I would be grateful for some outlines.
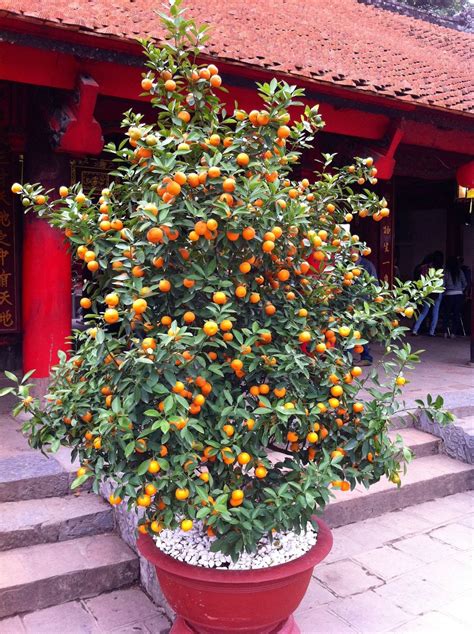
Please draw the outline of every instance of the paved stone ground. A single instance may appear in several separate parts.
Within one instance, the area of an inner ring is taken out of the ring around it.
[[[466,366],[470,355],[470,341],[468,337],[459,337],[455,339],[446,339],[438,337],[417,336],[419,337],[408,337],[406,341],[411,345],[413,350],[425,350],[421,355],[421,363],[417,365],[413,371],[409,371],[405,374],[409,381],[405,386],[403,392],[405,400],[410,401],[420,398],[424,398],[428,392],[433,395],[442,394],[448,406],[460,407],[474,405],[474,368]],[[373,350],[375,359],[381,358],[378,348],[374,345]]]
[[[142,590],[138,586],[115,591],[92,598],[79,601],[73,601],[60,605],[36,611],[32,613],[14,617],[0,621],[0,634],[104,634],[108,633],[119,634],[167,634],[171,626],[170,622],[160,609],[154,605]]]
[[[316,567],[308,592],[296,613],[296,620],[303,634],[333,634],[399,632],[426,634],[440,633],[461,634],[474,631],[474,615],[472,610],[474,525],[474,492],[466,492],[414,506],[333,530],[334,542],[333,550],[323,564]]]

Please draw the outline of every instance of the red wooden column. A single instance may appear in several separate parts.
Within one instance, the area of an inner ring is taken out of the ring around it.
[[[35,370],[34,379],[48,378],[52,366],[58,362],[58,349],[67,350],[66,338],[71,334],[72,307],[71,296],[71,260],[65,244],[64,237],[59,231],[50,227],[45,220],[35,217],[31,214],[26,219],[24,225],[22,287],[23,343],[23,371]]]
[[[71,333],[72,306],[71,293],[71,261],[63,234],[49,226],[46,220],[36,217],[32,211],[25,216],[23,235],[22,300],[23,334],[23,368],[25,372],[35,370],[34,379],[48,379],[51,367],[58,362],[58,349],[66,350],[68,346],[66,339]],[[69,163],[65,156],[54,155],[50,150],[37,153],[34,149],[27,157],[27,179],[31,182],[40,182],[48,189],[52,187],[56,188],[69,182]]]

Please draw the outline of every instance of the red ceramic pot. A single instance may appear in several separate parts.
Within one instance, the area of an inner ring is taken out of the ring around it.
[[[299,634],[299,629],[291,616],[302,600],[309,584],[314,566],[326,557],[332,546],[332,535],[327,525],[317,517],[319,528],[317,543],[311,550],[296,560],[264,569],[248,570],[215,570],[187,564],[172,558],[158,549],[151,536],[140,534],[138,540],[138,548],[141,554],[155,566],[161,588],[168,602],[178,617],[172,629],[172,634],[229,634],[233,633],[248,634]]]

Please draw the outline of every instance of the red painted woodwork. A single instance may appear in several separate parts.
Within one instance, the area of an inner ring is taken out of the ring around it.
[[[429,148],[434,148],[450,152],[455,152],[468,155],[472,155],[474,146],[474,135],[472,121],[472,117],[466,120],[470,122],[470,129],[460,129],[456,127],[456,119],[452,117],[452,123],[450,128],[437,126],[431,123],[406,119],[403,123],[404,139],[404,143]]]
[[[403,137],[403,131],[398,125],[392,132],[388,147],[385,152],[379,154],[375,152],[376,161],[375,162],[375,166],[377,169],[377,178],[380,180],[390,180],[393,176],[396,162],[394,157],[397,149]]]
[[[0,42],[0,79],[17,82],[73,90],[79,73],[91,75],[99,85],[100,94],[126,99],[145,100],[139,96],[142,67],[83,58],[72,54]],[[387,106],[400,112],[427,111],[428,108],[386,97],[364,94],[360,91],[318,82],[313,82],[278,73],[279,77],[307,89],[306,103],[320,103],[322,116],[326,121],[326,131],[361,138],[382,139],[388,130],[389,115],[362,111],[365,104]],[[462,114],[450,113],[451,128],[439,127],[431,123],[408,120],[404,122],[405,143],[460,153],[471,154],[474,146],[474,131],[456,129],[456,121],[467,121]],[[240,78],[239,84],[243,82],[267,81],[275,74],[241,64],[218,62],[231,91],[227,101],[232,109],[236,97],[245,108],[257,107],[253,82],[248,86],[232,85],[232,77]],[[138,64],[140,47],[112,38],[87,37],[82,34],[63,32],[59,38],[56,30],[44,28],[41,32],[44,37],[52,33],[60,40],[77,42],[94,42],[96,46],[136,54]],[[353,101],[355,108],[339,108],[323,102],[325,94]]]
[[[54,111],[49,121],[57,151],[66,152],[70,154],[91,155],[97,155],[102,151],[104,144],[101,127],[94,117],[94,111],[99,90],[99,86],[91,76],[80,75],[78,79],[76,91],[64,106]]]
[[[331,550],[333,540],[329,527],[320,518],[313,518],[317,521],[319,528],[317,543],[305,555],[287,563],[262,569],[248,570],[218,570],[194,566],[174,559],[159,550],[150,535],[139,534],[137,546],[141,554],[155,566],[161,589],[168,602],[179,618],[176,627],[172,629],[173,634],[184,634],[190,631],[199,634],[244,634],[290,634],[298,634],[299,630],[290,617],[302,600],[309,584],[314,566],[323,560]]]
[[[29,214],[25,217],[24,228],[22,286],[23,340],[23,372],[35,369],[34,378],[45,378],[49,376],[50,368],[58,361],[57,350],[66,348],[66,339],[71,333],[71,260],[66,248],[63,235],[57,230],[50,227],[46,221]]]
[[[474,161],[472,161],[458,168],[456,175],[458,185],[466,188],[470,189],[474,188]]]

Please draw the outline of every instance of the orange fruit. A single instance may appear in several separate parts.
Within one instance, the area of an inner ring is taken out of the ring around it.
[[[185,323],[192,323],[196,318],[195,314],[191,311],[186,311],[183,316],[183,321],[184,319]]]
[[[243,366],[243,362],[239,359],[233,359],[230,364],[233,370],[237,371],[242,370]]]
[[[189,489],[185,488],[177,488],[175,492],[175,497],[177,500],[182,501],[186,500],[189,496]]]
[[[153,227],[147,232],[146,237],[148,241],[154,244],[163,242],[163,232],[161,228],[157,227]]]
[[[170,79],[168,79],[164,84],[165,90],[169,92],[173,92],[176,90],[177,86],[176,82],[174,80]]]
[[[290,277],[290,273],[289,271],[285,269],[281,269],[278,273],[277,276],[280,281],[287,281]]]
[[[113,307],[117,306],[120,300],[120,299],[117,293],[110,293],[105,296],[104,300],[108,307]]]
[[[216,166],[211,166],[208,171],[208,174],[209,178],[218,178],[221,174],[221,169]]]
[[[226,319],[220,323],[220,328],[222,331],[227,332],[231,330],[233,326],[232,322],[230,320]]]
[[[227,301],[227,297],[224,292],[220,292],[218,291],[213,294],[213,302],[219,305],[224,305]]]
[[[260,479],[261,479],[265,478],[268,472],[268,471],[264,466],[260,465],[255,470],[255,476]]]
[[[139,298],[133,302],[132,307],[135,312],[135,313],[140,314],[144,313],[146,310],[148,305],[146,300],[142,298]]]
[[[87,309],[91,308],[92,304],[91,300],[88,298],[84,298],[86,297],[80,299],[80,305],[83,309]]]
[[[207,321],[206,321],[203,327],[203,330],[207,336],[211,336],[215,335],[218,331],[219,327],[217,323],[211,320]]]
[[[254,228],[249,226],[245,228],[242,232],[242,237],[246,240],[250,240],[254,238],[255,238],[256,232]]]
[[[291,131],[289,127],[285,125],[283,125],[279,127],[277,131],[277,135],[279,139],[286,139],[291,133]]]
[[[146,507],[150,506],[151,502],[151,496],[147,494],[143,494],[139,496],[138,497],[136,502],[138,506],[142,507]]]
[[[164,279],[163,279],[159,281],[158,287],[161,292],[169,292],[171,288],[171,284],[168,280]]]
[[[226,178],[223,182],[223,190],[228,193],[235,191],[235,179],[231,178]]]
[[[237,462],[242,466],[247,464],[250,462],[251,458],[250,454],[249,454],[246,452],[242,452],[238,455],[237,460]]]
[[[104,313],[104,320],[107,323],[111,324],[116,323],[119,319],[119,314],[117,310],[113,308],[108,308]]]
[[[338,385],[334,385],[330,390],[332,396],[337,397],[341,396],[343,393],[343,389],[342,387]]]
[[[239,166],[243,167],[248,165],[250,160],[249,155],[245,153],[239,153],[236,158],[236,161]]]
[[[265,240],[262,245],[262,249],[265,253],[269,253],[274,250],[275,246],[275,244],[274,242],[270,240]]]
[[[156,494],[157,490],[156,486],[154,484],[150,483],[145,486],[145,493],[148,495],[152,496]]]

